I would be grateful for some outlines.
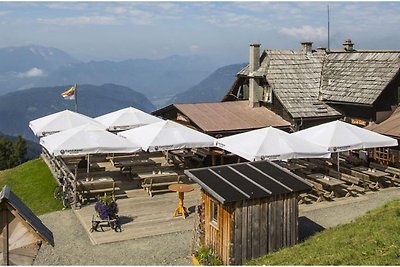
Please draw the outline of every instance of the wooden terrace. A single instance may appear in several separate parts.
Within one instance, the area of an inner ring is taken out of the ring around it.
[[[94,245],[121,241],[164,234],[185,231],[193,230],[193,225],[195,206],[200,204],[200,187],[194,184],[195,189],[191,192],[185,193],[184,204],[189,210],[189,216],[184,219],[181,216],[173,217],[173,213],[178,205],[178,194],[174,192],[162,194],[158,194],[153,197],[149,197],[147,193],[142,189],[131,190],[128,198],[118,199],[117,201],[121,223],[122,232],[116,232],[109,227],[104,227],[104,232],[100,231],[90,231],[92,217],[95,213],[94,204],[84,206],[80,209],[74,211],[81,224],[88,234],[91,241]]]

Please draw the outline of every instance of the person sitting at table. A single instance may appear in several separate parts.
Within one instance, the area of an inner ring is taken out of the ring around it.
[[[79,162],[78,163],[77,168],[87,168],[87,165],[88,163],[84,156],[83,156]]]

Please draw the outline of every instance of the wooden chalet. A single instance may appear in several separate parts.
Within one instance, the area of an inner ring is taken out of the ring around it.
[[[31,265],[35,258],[39,249],[43,242],[54,246],[53,234],[13,192],[12,192],[8,186],[5,186],[0,193],[1,217],[1,238],[2,242],[0,243],[1,251],[1,265]]]
[[[256,108],[251,108],[246,101],[237,101],[233,102],[200,103],[194,104],[172,104],[154,112],[151,114],[168,119],[173,120],[215,137],[221,137],[260,128],[271,126],[287,131],[290,131],[290,123],[275,113],[264,107]]]
[[[344,49],[328,51],[322,48],[312,49],[312,42],[303,42],[301,50],[264,50],[260,57],[260,44],[250,44],[250,63],[238,73],[235,81],[224,97],[223,101],[249,100],[251,106],[266,106],[291,123],[295,129],[301,129],[344,117],[346,121],[363,126],[367,125],[370,121],[381,121],[389,116],[393,106],[399,104],[400,72],[400,51],[364,51],[354,49],[351,40],[345,40]]]
[[[258,257],[285,247],[294,245],[298,240],[298,203],[297,198],[300,192],[304,192],[311,189],[310,185],[301,178],[272,162],[266,161],[257,161],[259,162],[244,163],[189,170],[185,170],[186,175],[201,186],[202,204],[200,224],[203,234],[200,238],[202,244],[212,248],[225,264],[240,265],[250,259]]]

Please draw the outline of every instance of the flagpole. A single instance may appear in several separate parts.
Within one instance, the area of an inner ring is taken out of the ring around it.
[[[77,84],[75,84],[75,112],[78,112],[78,108],[77,99],[78,95],[77,93],[78,89],[77,91],[78,87],[77,89]]]

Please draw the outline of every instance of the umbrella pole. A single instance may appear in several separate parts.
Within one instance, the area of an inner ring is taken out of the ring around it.
[[[87,177],[89,177],[90,161],[89,163],[90,159],[90,154],[88,154],[87,157]]]
[[[339,152],[337,152],[337,170],[339,173]]]

